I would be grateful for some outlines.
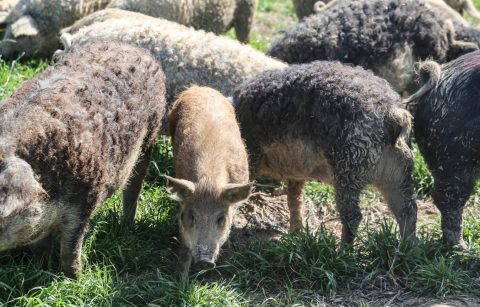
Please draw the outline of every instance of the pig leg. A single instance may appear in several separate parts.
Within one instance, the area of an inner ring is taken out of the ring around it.
[[[44,238],[33,243],[29,246],[30,250],[32,251],[34,260],[46,264],[51,253],[53,240],[52,239],[52,235],[49,235]]]
[[[287,180],[287,199],[289,208],[290,216],[290,231],[295,232],[299,231],[303,225],[304,213],[304,207],[303,190],[305,181]]]
[[[82,266],[81,259],[82,247],[85,234],[87,229],[88,219],[81,220],[66,217],[64,220],[64,224],[62,228],[61,239],[61,258],[62,266],[66,276],[73,279],[77,278],[78,274],[81,270]]]
[[[148,149],[144,150],[142,154],[139,158],[132,172],[131,177],[123,191],[123,220],[128,229],[132,229],[133,227],[136,210],[138,201],[142,187],[143,182],[147,172],[150,160],[153,150],[153,146],[150,146]]]
[[[349,244],[352,244],[362,217],[361,211],[359,205],[361,187],[355,187],[355,185],[351,184],[342,185],[336,184],[334,188],[335,188],[335,197],[337,209],[339,212],[342,222],[342,242]]]
[[[258,0],[240,0],[237,6],[235,14],[234,26],[237,38],[241,42],[248,43],[249,39],[249,35],[252,27],[254,16],[258,2]]]
[[[191,264],[192,259],[192,255],[189,249],[182,244],[180,247],[179,251],[178,264],[178,270],[179,280],[183,282],[188,281],[189,271]]]
[[[463,240],[462,218],[464,205],[473,191],[475,183],[475,181],[472,177],[466,178],[465,174],[459,175],[453,174],[449,174],[449,176],[434,176],[434,185],[432,197],[435,204],[441,213],[441,223],[443,234],[443,241],[445,245],[449,247],[454,246],[465,248],[466,246]]]

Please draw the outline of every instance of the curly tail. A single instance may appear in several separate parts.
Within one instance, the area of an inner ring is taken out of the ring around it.
[[[442,72],[441,67],[439,64],[433,61],[428,60],[418,64],[418,70],[417,74],[418,74],[421,81],[422,81],[423,85],[418,91],[406,99],[404,100],[404,104],[408,107],[414,102],[423,97],[427,93],[434,87],[436,86],[441,77]]]
[[[60,49],[54,52],[53,59],[56,60],[60,59],[63,56],[67,53],[68,53],[71,48],[72,42],[72,35],[68,33],[63,33],[60,37],[60,39],[64,49],[62,50]]]
[[[322,1],[316,1],[313,7],[313,10],[315,14],[320,13],[324,11],[335,4],[339,0],[333,0],[328,2],[328,0],[327,1],[327,3],[323,2],[326,0]]]

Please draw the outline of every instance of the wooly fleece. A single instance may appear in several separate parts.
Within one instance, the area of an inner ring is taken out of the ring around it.
[[[165,20],[151,17],[137,13],[114,9],[107,9],[95,13],[83,19],[64,31],[67,45],[83,45],[93,40],[115,41],[115,40],[139,46],[151,51],[161,64],[166,76],[167,97],[170,102],[182,91],[192,85],[206,86],[216,89],[226,96],[231,96],[236,86],[263,71],[276,68],[283,68],[287,65],[269,57],[249,46],[230,39],[190,28]]]
[[[31,243],[49,236],[52,232],[59,231],[63,266],[68,276],[75,277],[81,267],[80,257],[83,238],[90,217],[99,206],[120,187],[125,187],[124,204],[135,207],[152,148],[156,141],[161,121],[165,111],[165,98],[164,75],[156,60],[147,52],[139,48],[110,42],[93,44],[80,48],[75,48],[66,56],[39,76],[22,84],[0,108],[0,226],[0,250]],[[27,188],[24,182],[35,182],[39,188]],[[23,200],[14,202],[8,200],[20,193]]]
[[[292,219],[297,211],[302,211],[302,206],[298,200],[301,196],[302,187],[306,180],[320,180],[334,185],[336,201],[344,226],[342,237],[344,241],[351,242],[361,219],[359,196],[362,189],[369,183],[375,184],[384,194],[399,223],[401,232],[407,236],[415,233],[416,209],[411,178],[413,157],[408,144],[411,124],[409,112],[402,108],[400,97],[386,81],[359,67],[352,67],[337,62],[317,61],[308,64],[294,65],[286,69],[267,71],[247,81],[236,89],[233,99],[242,134],[250,156],[252,174],[266,174],[273,175],[288,181],[288,189],[297,190],[296,194],[289,192],[289,205]],[[291,221],[291,229],[299,229],[294,225]]]
[[[465,204],[473,192],[477,180],[480,176],[480,163],[478,158],[480,154],[480,93],[479,89],[480,79],[480,52],[476,51],[465,55],[441,66],[430,61],[420,64],[420,76],[425,84],[419,92],[414,125],[415,136],[421,151],[434,178],[434,184],[432,196],[435,204],[442,214],[442,220],[443,240],[446,245],[460,245],[466,247],[462,237],[462,215]]]
[[[179,23],[196,29],[200,29],[218,34],[223,33],[234,27],[238,39],[243,42],[247,42],[253,22],[256,10],[258,4],[258,0],[113,0],[107,7],[114,8],[137,12],[151,16],[158,17]]]
[[[433,10],[429,8],[423,0],[358,0],[346,1],[340,0],[334,5],[330,5],[320,13],[310,17],[285,33],[284,37],[273,44],[267,54],[290,63],[303,63],[315,60],[336,60],[361,66],[368,69],[372,69],[375,73],[387,79],[397,90],[402,92],[412,85],[414,76],[413,69],[413,64],[417,61],[428,58],[443,62],[463,52],[468,52],[479,47],[475,44],[461,44],[454,39],[454,30],[451,21],[445,21]]]
[[[20,0],[8,15],[0,16],[0,34],[3,34],[3,38],[0,42],[0,54],[3,59],[13,59],[23,54],[23,59],[34,57],[48,57],[52,55],[54,51],[58,49],[60,45],[58,35],[61,29],[72,24],[77,20],[95,11],[103,8],[107,5],[109,0]]]

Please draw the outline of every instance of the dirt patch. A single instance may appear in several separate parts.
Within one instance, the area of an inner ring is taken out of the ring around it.
[[[259,241],[263,242],[278,238],[283,234],[287,233],[289,229],[289,209],[287,203],[287,197],[283,190],[277,190],[270,194],[262,193],[251,198],[248,203],[240,207],[234,220],[230,240],[234,247],[237,247],[251,241]],[[311,231],[315,231],[322,225],[328,231],[340,238],[342,225],[340,218],[333,206],[323,206],[314,202],[305,196],[306,218],[305,222]],[[368,204],[362,206],[362,215],[363,215],[362,226],[367,224],[371,227],[387,218],[394,218],[388,207],[380,196],[373,196],[368,202]],[[440,216],[438,211],[434,204],[430,201],[417,201],[418,207],[418,224],[428,228],[431,225],[437,223]]]

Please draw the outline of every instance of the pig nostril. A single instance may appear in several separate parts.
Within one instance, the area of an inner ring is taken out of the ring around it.
[[[205,269],[203,270],[211,269],[215,268],[216,265],[212,258],[207,256],[202,256],[197,260],[195,265],[200,269]]]

